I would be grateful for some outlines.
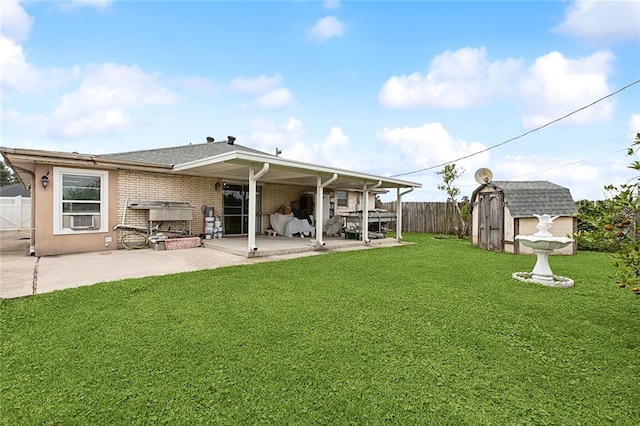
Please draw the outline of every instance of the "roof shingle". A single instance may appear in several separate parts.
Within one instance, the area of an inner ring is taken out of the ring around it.
[[[533,217],[534,214],[544,214],[564,216],[573,216],[577,214],[577,208],[569,189],[547,181],[493,181],[489,184],[503,191],[506,203],[513,218],[528,217]]]
[[[173,165],[181,164],[222,154],[235,151],[245,151],[249,152],[270,155],[261,151],[235,144],[231,145],[225,141],[200,144],[192,144],[181,146],[117,153],[100,155],[100,157],[154,164]]]
[[[5,197],[14,197],[19,196],[26,197],[30,197],[30,192],[24,188],[23,183],[16,183],[4,186],[0,186],[0,196]]]

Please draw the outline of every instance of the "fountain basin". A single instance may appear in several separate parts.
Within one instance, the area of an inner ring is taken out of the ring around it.
[[[534,235],[530,236],[521,235],[517,235],[515,238],[521,242],[525,246],[531,248],[535,251],[536,250],[554,250],[565,247],[573,242],[572,238],[564,237],[538,237]]]

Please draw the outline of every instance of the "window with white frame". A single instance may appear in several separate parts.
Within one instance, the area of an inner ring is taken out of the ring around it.
[[[108,224],[108,172],[78,169],[54,168],[55,189],[54,196],[54,234],[63,234],[87,232],[106,232]]]
[[[338,207],[348,207],[348,195],[347,191],[336,191],[336,195],[337,203]]]

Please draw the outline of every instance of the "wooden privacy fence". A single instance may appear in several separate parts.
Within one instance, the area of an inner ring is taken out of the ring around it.
[[[428,233],[445,234],[457,234],[457,230],[461,226],[458,213],[453,203],[437,202],[402,202],[402,232]],[[396,213],[396,202],[382,203],[382,209]],[[467,226],[467,236],[470,231],[470,226]]]

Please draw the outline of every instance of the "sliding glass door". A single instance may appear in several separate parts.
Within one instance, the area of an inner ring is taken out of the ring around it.
[[[223,234],[232,235],[246,235],[248,232],[249,192],[248,185],[225,183],[223,193]],[[256,206],[256,211],[257,215],[256,222],[256,233],[261,233],[261,222],[260,220],[262,207],[262,188],[257,185]]]

